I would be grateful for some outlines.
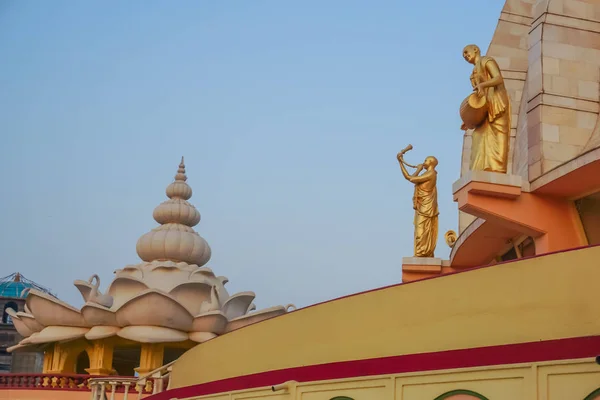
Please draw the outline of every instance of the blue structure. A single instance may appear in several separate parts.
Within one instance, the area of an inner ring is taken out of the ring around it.
[[[24,299],[27,295],[26,289],[36,289],[54,296],[48,289],[26,278],[18,272],[16,272],[0,279],[0,297],[10,297],[18,299]]]
[[[24,298],[28,295],[25,289],[36,289],[52,295],[48,289],[26,278],[17,272],[9,275],[0,279],[0,298]]]
[[[0,373],[14,372],[25,373],[29,373],[40,372],[43,358],[40,354],[20,354],[14,355],[7,353],[6,349],[19,341],[20,337],[17,333],[7,309],[11,308],[16,312],[25,311],[25,300],[28,293],[28,289],[35,289],[54,296],[48,289],[24,277],[19,272],[0,278],[0,308],[2,311],[2,318],[0,321]]]
[[[2,324],[13,324],[9,316],[6,311],[7,308],[11,308],[15,311],[22,311],[24,301],[10,301],[13,299],[25,299],[29,289],[36,289],[54,296],[48,289],[22,276],[20,273],[16,272],[0,279],[0,301],[3,303]]]

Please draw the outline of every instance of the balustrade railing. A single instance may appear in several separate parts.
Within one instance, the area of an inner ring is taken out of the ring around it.
[[[144,396],[159,393],[169,388],[171,368],[173,361],[140,377],[96,376],[73,374],[0,374],[0,389],[43,390],[63,390],[91,392],[91,400],[115,400],[116,393],[123,394],[118,397],[124,400],[140,399]]]
[[[115,400],[116,393],[123,393],[122,400],[129,400],[129,393],[137,392],[137,400],[141,399],[143,395],[155,394],[169,389],[171,368],[174,362],[172,362],[154,370],[147,374],[137,378],[97,377],[89,378],[89,382],[91,389],[91,400]]]
[[[6,388],[9,389],[33,389],[56,390],[80,390],[85,391],[89,390],[89,383],[90,375],[68,374],[0,374],[0,389]]]

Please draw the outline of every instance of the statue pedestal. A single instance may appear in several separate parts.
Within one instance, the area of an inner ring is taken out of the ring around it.
[[[425,257],[403,257],[402,262],[402,282],[404,283],[422,279],[437,276],[442,274],[443,267],[448,263],[439,258]]]
[[[483,195],[491,197],[498,197],[510,199],[516,199],[524,191],[529,191],[528,182],[524,182],[522,177],[518,175],[503,174],[499,173],[483,171],[468,171],[457,181],[452,186],[454,201],[459,202],[460,209],[460,200],[470,193]]]

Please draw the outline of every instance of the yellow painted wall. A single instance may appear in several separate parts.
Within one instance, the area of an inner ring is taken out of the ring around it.
[[[480,394],[492,400],[582,400],[593,391],[600,388],[600,366],[595,363],[594,359],[524,364],[509,366],[498,366],[439,372],[402,374],[370,378],[351,379],[334,381],[301,383],[297,387],[296,400],[329,400],[337,396],[347,396],[357,400],[432,400],[445,393],[456,390],[469,390]],[[293,400],[293,395],[284,391],[273,393],[270,389],[263,388],[211,396],[195,397],[180,400],[210,399],[215,400]]]
[[[596,335],[600,333],[600,304],[597,287],[600,277],[600,247],[592,247],[499,265],[383,289],[337,300],[304,309],[238,330],[197,346],[183,355],[173,366],[172,387],[176,388],[244,375],[299,366],[398,355]]]

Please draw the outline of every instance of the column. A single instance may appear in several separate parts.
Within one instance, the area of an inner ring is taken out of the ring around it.
[[[52,369],[54,352],[54,346],[51,346],[51,347],[45,350],[44,352],[43,373],[45,374],[49,373]]]
[[[90,358],[90,367],[85,370],[91,375],[110,375],[113,369],[112,367],[114,344],[109,340],[98,340],[93,342],[89,352]]]
[[[75,370],[77,358],[80,353],[86,349],[86,343],[82,340],[72,341],[74,342],[60,343],[55,343],[52,348],[45,353],[44,366],[44,372],[51,374],[62,374],[75,373]],[[51,358],[48,353],[52,353]]]
[[[162,366],[163,365],[164,349],[164,345],[160,343],[145,343],[141,345],[140,366],[134,369],[140,376],[142,376]]]

